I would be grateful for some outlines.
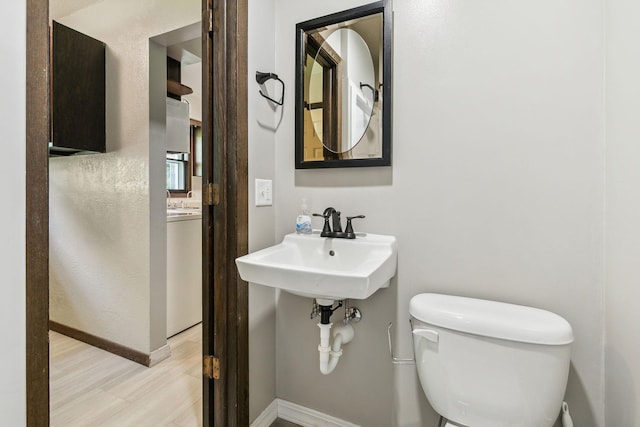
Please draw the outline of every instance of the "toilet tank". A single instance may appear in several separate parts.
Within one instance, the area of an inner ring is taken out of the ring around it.
[[[573,340],[572,328],[566,320],[551,312],[535,308],[486,300],[446,295],[425,293],[414,296],[410,302],[410,310],[417,372],[427,399],[435,410],[450,421],[471,427],[551,427],[559,415],[567,383],[570,360],[570,345]]]

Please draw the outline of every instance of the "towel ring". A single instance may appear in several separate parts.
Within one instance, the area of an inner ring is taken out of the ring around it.
[[[256,71],[256,81],[259,85],[263,85],[267,81],[271,79],[276,80],[281,83],[282,87],[282,93],[280,101],[278,101],[264,94],[261,89],[259,91],[260,95],[272,102],[280,106],[283,105],[285,89],[285,85],[283,81],[279,78],[277,74],[273,73],[269,73]]]

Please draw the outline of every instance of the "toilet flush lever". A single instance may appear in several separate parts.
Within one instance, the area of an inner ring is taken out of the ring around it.
[[[413,334],[424,338],[428,340],[429,341],[436,343],[439,341],[439,337],[438,332],[428,329],[421,328],[417,328],[412,330]]]

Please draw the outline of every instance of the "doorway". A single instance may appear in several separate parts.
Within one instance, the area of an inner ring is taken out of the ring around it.
[[[217,1],[214,8],[213,0],[202,0],[203,29],[203,50],[206,54],[203,64],[203,208],[203,366],[203,424],[213,426],[248,426],[248,370],[247,285],[238,278],[234,259],[247,252],[248,229],[247,222],[247,139],[246,97],[247,87],[246,51],[247,33],[247,0]],[[48,180],[48,101],[47,79],[49,63],[48,0],[27,0],[28,29],[27,34],[27,160],[27,272],[26,276],[27,302],[27,426],[49,426],[49,373],[48,369],[49,291],[48,255],[49,251]]]

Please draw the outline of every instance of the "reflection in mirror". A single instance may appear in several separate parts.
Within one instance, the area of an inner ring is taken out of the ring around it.
[[[309,88],[308,107],[316,136],[322,143],[325,148],[335,153],[344,153],[350,151],[361,139],[369,124],[373,110],[375,77],[372,59],[368,46],[362,37],[354,30],[347,28],[343,28],[335,31],[325,40],[317,51],[311,66],[311,71],[308,81]],[[344,107],[338,117],[332,118],[337,124],[346,124],[338,127],[338,135],[323,134],[323,84],[325,71],[332,73],[331,64],[338,70],[335,74],[337,98],[342,100],[337,104]],[[330,61],[330,59],[335,57],[338,61]]]
[[[379,2],[298,24],[298,39],[296,95],[296,168],[306,168],[390,165],[390,22],[385,22],[385,2]]]

